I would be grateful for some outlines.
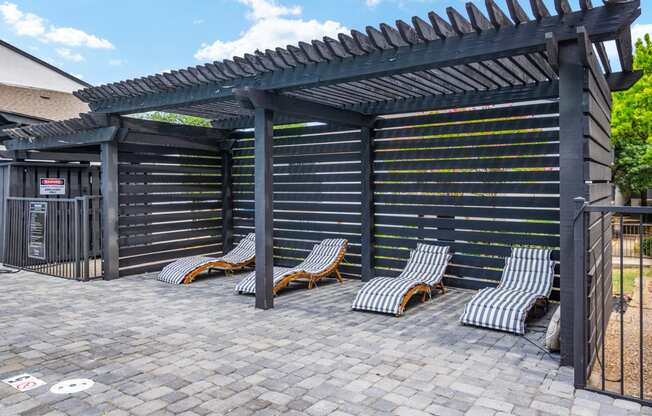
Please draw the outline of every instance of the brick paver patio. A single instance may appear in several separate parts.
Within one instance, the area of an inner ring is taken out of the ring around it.
[[[350,304],[361,283],[349,280],[343,286],[329,284],[315,290],[287,291],[276,298],[277,308],[271,311],[255,311],[252,298],[233,294],[233,288],[239,277],[201,279],[189,286],[171,286],[154,280],[152,276],[126,278],[111,282],[78,283],[24,272],[0,276],[0,379],[27,372],[49,383],[24,394],[0,382],[0,415],[251,415],[430,415],[599,415],[652,414],[652,408],[572,389],[570,368],[559,368],[556,355],[551,357],[521,337],[460,326],[456,321],[472,292],[455,289],[427,304],[414,305],[403,318],[350,311]],[[87,392],[58,396],[48,391],[55,382],[72,378],[91,378],[97,383]],[[536,322],[527,337],[537,343],[542,343],[544,321]]]

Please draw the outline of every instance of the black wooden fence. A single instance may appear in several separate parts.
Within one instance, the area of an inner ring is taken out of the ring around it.
[[[128,144],[124,143],[119,145],[119,257],[120,275],[135,274],[158,270],[177,258],[194,255],[214,255],[222,252],[221,153],[180,147]]]
[[[384,117],[375,126],[372,157],[373,161],[374,263],[376,275],[395,275],[404,265],[409,250],[419,241],[440,241],[450,245],[455,254],[448,272],[447,283],[455,286],[479,288],[496,284],[511,246],[540,246],[554,248],[553,257],[559,260],[559,153],[558,106],[554,100],[449,111]],[[330,237],[347,237],[351,244],[343,272],[352,277],[360,277],[361,229],[361,143],[359,130],[340,129],[319,125],[276,129],[274,140],[274,230],[275,262],[279,264],[296,264],[318,240]],[[237,237],[254,230],[253,131],[237,141],[233,152],[234,229]],[[557,278],[553,298],[559,299]]]

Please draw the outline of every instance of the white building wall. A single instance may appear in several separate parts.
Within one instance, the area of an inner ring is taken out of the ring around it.
[[[86,87],[48,68],[43,66],[12,50],[0,45],[0,83],[19,86],[25,86],[34,88],[50,90],[70,93],[74,91]]]

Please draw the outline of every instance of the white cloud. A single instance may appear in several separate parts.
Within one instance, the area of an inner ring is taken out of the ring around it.
[[[33,14],[20,11],[16,5],[11,3],[6,2],[0,5],[0,13],[7,24],[13,27],[13,28],[18,35],[25,36],[37,36],[42,35],[45,31],[45,23],[43,19]]]
[[[652,24],[642,24],[638,23],[633,25],[631,29],[632,35],[632,42],[635,48],[636,39],[642,39],[646,33],[652,36]],[[619,59],[617,50],[616,45],[614,41],[610,41],[605,43],[606,49],[611,62],[612,67],[616,68],[620,68]]]
[[[71,61],[76,62],[80,62],[84,60],[83,56],[79,53],[73,52],[72,50],[65,48],[58,48],[54,51],[62,58]]]
[[[289,15],[294,16],[299,16],[302,12],[302,8],[298,6],[287,7],[276,4],[275,0],[238,0],[242,3],[250,7],[250,11],[247,15],[248,18],[252,20],[261,20]]]
[[[95,49],[114,49],[113,45],[108,40],[96,37],[96,36],[88,34],[78,29],[66,27],[62,28],[51,26],[49,31],[44,35],[46,40],[72,47],[84,46]]]
[[[97,49],[113,49],[114,47],[108,40],[92,35],[78,29],[67,27],[58,27],[51,24],[46,28],[47,20],[31,13],[26,13],[18,9],[16,4],[5,2],[0,5],[0,14],[5,23],[13,29],[15,33],[21,36],[27,36],[36,38],[46,43],[50,42],[70,47],[78,47],[82,46]]]
[[[125,61],[121,59],[110,59],[108,62],[110,66],[119,66],[123,65],[126,61]]]
[[[366,0],[366,4],[367,6],[372,8],[380,4],[382,0]]]
[[[222,60],[252,52],[257,49],[264,50],[268,48],[283,47],[289,44],[295,44],[299,41],[308,41],[325,36],[333,36],[348,30],[338,22],[329,20],[322,22],[313,19],[305,20],[300,18],[302,11],[301,7],[297,6],[286,7],[278,4],[273,0],[238,0],[250,8],[246,17],[253,23],[238,39],[231,41],[217,40],[211,44],[203,44],[194,56],[199,60]]]

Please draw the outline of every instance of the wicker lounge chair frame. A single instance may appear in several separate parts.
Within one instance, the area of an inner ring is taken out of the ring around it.
[[[213,269],[217,269],[222,270],[226,272],[233,272],[242,270],[255,264],[255,257],[245,262],[239,263],[232,263],[221,261],[215,261],[209,262],[199,266],[190,272],[186,274],[186,276],[182,282],[182,284],[189,284],[200,274],[205,271]]]
[[[421,301],[423,303],[432,298],[432,289],[437,290],[441,292],[441,294],[446,294],[448,290],[442,282],[440,282],[433,286],[426,284],[420,284],[411,289],[405,294],[401,303],[399,313],[396,314],[396,316],[401,316],[404,312],[411,298],[417,295],[422,294]]]
[[[343,244],[343,245],[333,263],[325,270],[319,273],[309,273],[304,271],[300,271],[287,275],[276,284],[273,289],[273,294],[276,295],[281,290],[288,286],[291,282],[295,281],[308,280],[308,290],[317,287],[317,283],[322,279],[327,277],[334,273],[337,280],[340,284],[343,284],[343,280],[338,269],[346,254],[348,246],[348,241]]]

